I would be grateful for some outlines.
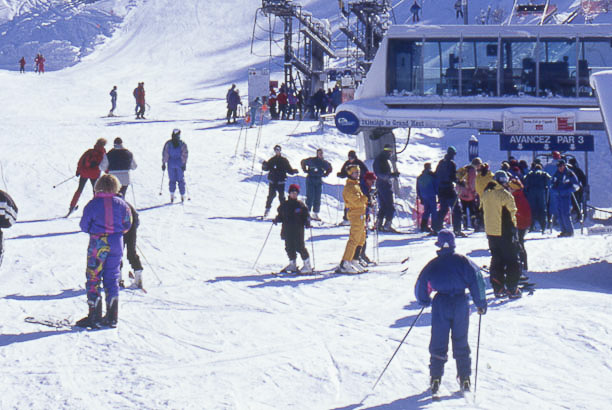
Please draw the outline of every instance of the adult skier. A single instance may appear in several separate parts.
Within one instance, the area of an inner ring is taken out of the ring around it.
[[[114,111],[116,107],[117,95],[117,86],[115,85],[109,94],[111,97],[111,108],[108,115],[109,117],[113,117],[114,115]]]
[[[96,142],[93,148],[88,150],[83,153],[78,162],[76,173],[76,177],[80,177],[78,187],[74,194],[69,207],[68,215],[74,211],[84,187],[88,180],[90,181],[93,189],[96,181],[100,176],[101,170],[100,165],[106,155],[105,147],[107,140],[103,138],[99,138]]]
[[[546,200],[548,187],[550,184],[551,176],[544,171],[541,164],[534,163],[531,170],[526,174],[524,181],[524,189],[530,206],[532,217],[532,223],[530,231],[534,231],[536,222],[539,222],[542,233],[544,233],[546,229],[547,214],[546,211]]]
[[[170,202],[174,202],[176,187],[177,183],[181,197],[181,202],[184,202],[186,189],[185,186],[184,173],[186,169],[186,165],[188,158],[188,148],[186,143],[181,140],[181,129],[174,129],[172,132],[171,139],[166,142],[163,148],[162,155],[162,171],[166,171],[166,163],[168,168],[170,198]]]
[[[516,178],[511,178],[508,184],[508,189],[514,198],[517,209],[516,215],[517,225],[517,232],[519,256],[522,270],[527,271],[528,269],[527,254],[525,246],[525,235],[532,222],[531,209],[528,201],[523,190],[524,187],[520,180]]]
[[[332,167],[330,163],[324,159],[322,148],[318,148],[316,152],[316,156],[307,158],[301,161],[301,167],[304,172],[307,173],[306,182],[307,193],[306,204],[309,211],[313,210],[312,219],[316,220],[320,220],[319,215],[321,202],[322,188],[322,178],[328,176],[332,171]]]
[[[420,231],[431,233],[432,231],[429,225],[430,216],[433,222],[436,215],[436,209],[437,183],[437,179],[431,168],[431,163],[428,162],[424,164],[424,168],[421,174],[417,179],[416,192],[417,190],[417,197],[423,206],[424,211],[421,217]]]
[[[125,198],[126,192],[130,183],[130,170],[136,169],[137,165],[130,151],[124,148],[122,139],[118,137],[113,141],[113,149],[110,150],[103,159],[100,165],[100,169],[117,177],[121,185],[120,192],[121,196]]]
[[[521,297],[521,292],[518,286],[520,274],[518,240],[516,230],[516,214],[517,210],[514,198],[505,188],[509,180],[508,174],[503,170],[499,170],[494,175],[494,181],[490,182],[485,189],[482,198],[482,204],[484,212],[485,227],[491,255],[490,268],[490,279],[493,290],[496,297],[507,296],[512,299]]]
[[[561,231],[558,237],[569,237],[573,236],[574,232],[570,214],[572,201],[572,195],[580,188],[580,184],[576,176],[566,165],[565,160],[559,160],[557,164],[557,170],[553,176],[551,183],[552,191],[555,193],[556,199],[555,203],[557,207],[556,216],[558,214]]]
[[[144,82],[140,82],[133,92],[134,97],[136,102],[136,119],[145,119],[144,115],[145,113],[145,97]]]
[[[476,189],[476,176],[477,172],[476,167],[471,162],[457,171],[457,189],[458,197],[461,203],[462,219],[464,228],[467,229],[469,224],[475,231],[479,228],[477,214],[478,216],[478,205]]]
[[[368,200],[366,208],[365,223],[365,234],[364,241],[362,246],[357,246],[353,260],[353,261],[357,260],[361,266],[365,267],[373,263],[366,254],[367,240],[367,235],[368,231],[367,226],[370,221],[370,218],[376,218],[375,211],[376,193],[375,184],[377,177],[372,171],[368,171],[361,181],[360,186],[361,190]]]
[[[443,227],[444,219],[450,208],[452,211],[452,222],[455,235],[461,237],[466,236],[461,231],[461,208],[455,188],[455,183],[457,182],[456,169],[456,165],[453,159],[457,152],[454,146],[448,146],[446,155],[438,164],[435,172],[438,182],[438,191],[439,209],[436,215],[435,221],[433,225],[433,230],[438,233]]]
[[[233,118],[233,123],[236,123],[238,105],[242,105],[241,98],[240,100],[239,90],[233,88],[228,92],[227,101],[227,124],[231,124],[230,123],[231,118]]]
[[[413,23],[421,21],[420,20],[419,13],[421,9],[421,6],[419,6],[418,2],[415,0],[413,4],[410,8],[410,10],[412,14],[412,21]]]
[[[359,167],[356,165],[350,165],[347,170],[349,176],[343,191],[343,197],[345,205],[348,209],[348,216],[350,223],[350,231],[344,254],[340,265],[337,270],[340,273],[359,273],[364,271],[363,267],[359,264],[359,260],[354,259],[356,251],[359,246],[363,247],[365,240],[365,217],[368,200],[367,196],[363,193],[359,185],[360,175]]]
[[[295,184],[291,184],[288,191],[288,199],[280,204],[278,208],[278,213],[272,222],[275,224],[282,222],[281,237],[285,242],[285,249],[290,262],[281,272],[292,273],[298,272],[296,261],[297,253],[299,253],[303,261],[303,266],[299,270],[300,273],[312,273],[312,268],[308,252],[305,245],[304,236],[304,229],[310,227],[310,219],[309,212],[306,206],[303,202],[298,200],[300,189],[299,185]]]
[[[369,171],[367,167],[364,162],[357,158],[356,152],[353,150],[348,151],[348,159],[344,163],[341,168],[341,170],[337,173],[337,177],[342,178],[348,178],[347,168],[351,165],[358,165],[360,169],[360,184],[363,185],[363,179],[367,172]],[[345,226],[350,225],[347,216],[347,212],[348,210],[345,205],[344,211],[343,220],[340,224]]]
[[[267,178],[269,182],[269,188],[265,208],[264,217],[268,216],[269,214],[272,202],[278,192],[278,194],[281,205],[285,200],[284,193],[287,174],[293,175],[298,173],[297,169],[292,168],[287,158],[281,155],[281,145],[275,145],[274,148],[275,155],[268,160],[262,162],[262,171],[269,171]]]
[[[25,69],[26,61],[24,56],[21,56],[23,57],[19,60],[20,68],[20,73],[25,73]]]
[[[3,257],[4,247],[4,241],[3,236],[2,229],[10,228],[16,221],[17,217],[18,209],[15,203],[8,193],[0,190],[0,266],[1,266]]]
[[[464,289],[468,289],[480,315],[485,314],[487,309],[487,304],[485,292],[485,284],[478,266],[466,256],[455,253],[455,239],[453,233],[443,228],[438,234],[438,238],[435,245],[440,248],[437,252],[438,256],[431,260],[422,270],[415,284],[415,295],[420,305],[425,306],[432,305],[431,336],[429,348],[430,356],[430,383],[432,396],[437,397],[447,358],[449,335],[449,330],[451,334],[453,353],[457,368],[457,375],[461,391],[470,392],[471,361],[468,340],[469,318],[469,301]],[[430,294],[433,290],[437,291],[432,303]]]
[[[126,202],[117,195],[119,188],[119,181],[112,175],[103,175],[95,184],[95,197],[85,206],[80,223],[81,230],[89,234],[90,238],[87,253],[86,286],[89,311],[87,316],[77,321],[76,326],[98,329],[101,325],[116,327],[118,319],[118,306],[120,267],[123,251],[123,234],[129,230],[132,224],[132,219],[130,209]],[[106,316],[102,319],[102,302],[101,293],[102,283],[104,288],[106,303]]]
[[[378,195],[379,207],[379,212],[377,218],[377,230],[387,232],[395,232],[391,225],[395,212],[391,178],[399,178],[399,172],[393,172],[389,161],[392,155],[393,147],[389,144],[385,144],[383,149],[375,159],[373,163],[373,172],[377,175],[376,186]]]

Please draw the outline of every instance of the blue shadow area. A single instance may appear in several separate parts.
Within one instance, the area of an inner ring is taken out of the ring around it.
[[[27,342],[40,339],[45,337],[59,335],[74,332],[74,329],[65,329],[63,330],[57,330],[34,332],[30,333],[12,334],[0,334],[0,347],[11,345],[11,344]]]
[[[66,289],[58,294],[54,295],[33,295],[27,296],[14,294],[5,296],[4,299],[16,300],[21,301],[43,301],[63,299],[73,297],[81,296],[86,294],[86,289]]]
[[[601,261],[592,264],[568,268],[555,272],[531,272],[527,273],[530,282],[536,283],[536,289],[565,289],[612,294],[612,263],[605,261]]]
[[[78,229],[77,231],[61,232],[52,233],[48,233],[36,235],[31,235],[27,234],[16,236],[17,237],[6,238],[6,240],[32,239],[43,238],[53,237],[58,236],[63,236],[77,234],[82,232]]]
[[[475,249],[466,254],[466,256],[471,257],[490,257],[491,255],[489,250],[487,249]]]

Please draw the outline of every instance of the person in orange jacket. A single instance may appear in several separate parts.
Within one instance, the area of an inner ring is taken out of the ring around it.
[[[527,253],[524,245],[525,241],[525,234],[530,227],[532,222],[531,209],[529,203],[523,190],[524,186],[518,178],[511,178],[508,184],[509,190],[514,198],[517,209],[516,215],[519,247],[519,256],[523,271],[528,270],[527,259]]]

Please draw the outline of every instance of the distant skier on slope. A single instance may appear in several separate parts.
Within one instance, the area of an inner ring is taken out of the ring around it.
[[[305,245],[304,236],[304,229],[310,227],[310,218],[308,210],[306,206],[302,201],[298,200],[298,196],[300,189],[299,185],[295,184],[291,184],[288,191],[288,199],[280,204],[278,208],[278,213],[273,222],[275,224],[282,222],[281,237],[285,242],[285,249],[290,261],[289,265],[284,268],[282,272],[291,273],[298,272],[296,261],[297,253],[299,253],[303,261],[303,267],[299,269],[299,273],[312,273],[312,268],[308,252]]]
[[[103,138],[99,138],[96,142],[93,148],[88,150],[83,153],[78,162],[76,173],[76,177],[80,177],[78,187],[74,194],[69,207],[68,215],[73,212],[76,207],[81,194],[88,179],[91,183],[93,189],[96,181],[99,177],[101,172],[100,167],[101,162],[105,159],[106,153],[105,147],[107,140]]]
[[[1,266],[3,257],[4,247],[4,242],[2,230],[4,228],[10,228],[16,221],[18,209],[15,203],[8,193],[0,190],[0,266]]]
[[[145,113],[145,97],[144,82],[140,82],[133,92],[134,97],[136,102],[136,119],[145,119],[144,115]]]
[[[130,209],[126,202],[117,195],[119,188],[119,181],[113,175],[104,175],[95,184],[95,197],[85,206],[80,223],[81,230],[89,234],[90,238],[87,253],[86,286],[89,311],[87,316],[77,321],[76,325],[80,327],[98,328],[102,325],[116,327],[118,319],[118,307],[120,266],[123,253],[123,234],[129,230],[132,224],[132,218]],[[104,288],[106,303],[106,316],[102,319],[102,300],[101,293],[102,283]]]
[[[469,290],[479,315],[486,314],[487,304],[485,291],[486,287],[478,266],[467,257],[460,254],[455,253],[455,239],[453,233],[443,228],[438,234],[438,238],[435,245],[440,248],[437,252],[438,256],[431,260],[422,270],[415,284],[415,293],[418,303],[425,307],[432,305],[431,338],[429,347],[430,355],[430,379],[431,393],[435,397],[438,392],[447,359],[449,336],[450,330],[452,338],[453,356],[456,361],[458,377],[461,391],[466,392],[470,391],[471,360],[468,340],[469,318],[469,305],[465,289]],[[432,301],[429,294],[433,291],[437,292]]]
[[[166,171],[166,163],[168,168],[170,198],[171,202],[174,202],[176,186],[178,183],[179,192],[181,196],[181,202],[184,202],[186,189],[185,186],[184,173],[186,169],[186,165],[188,158],[188,148],[186,143],[181,140],[181,129],[174,129],[172,133],[171,139],[166,142],[163,148],[162,157],[162,171]]]
[[[25,69],[26,61],[24,56],[21,56],[23,57],[19,60],[20,66],[20,73],[25,73]]]
[[[115,85],[109,94],[111,97],[111,108],[108,115],[109,117],[113,117],[114,115],[114,110],[116,109],[117,95],[117,86]]]

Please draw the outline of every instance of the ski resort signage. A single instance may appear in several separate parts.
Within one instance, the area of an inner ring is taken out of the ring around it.
[[[500,134],[500,150],[505,151],[594,151],[594,135],[514,135]]]
[[[527,135],[538,134],[546,135],[557,134],[574,134],[576,121],[573,113],[566,114],[544,116],[524,116],[504,115],[503,122],[503,130],[505,134],[523,134]]]

